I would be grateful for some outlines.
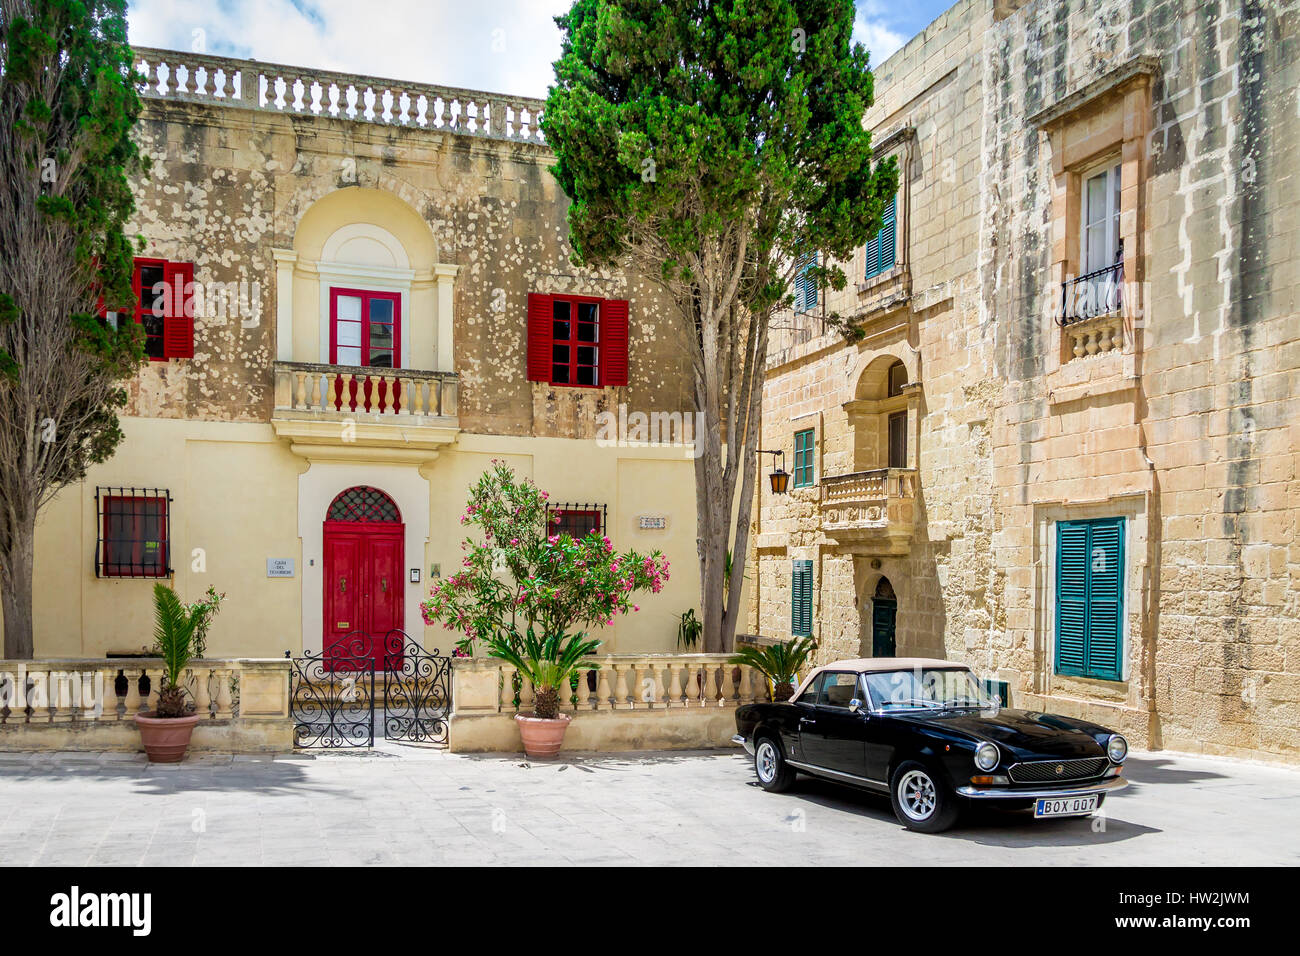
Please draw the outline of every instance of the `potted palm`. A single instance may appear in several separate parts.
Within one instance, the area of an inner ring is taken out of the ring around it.
[[[186,606],[169,586],[159,583],[154,588],[155,632],[155,650],[165,664],[154,711],[138,713],[135,717],[150,762],[180,762],[187,752],[193,730],[201,716],[193,711],[181,683],[181,676],[195,655],[196,637],[211,617],[201,611]]]
[[[598,667],[596,663],[583,664],[600,646],[600,641],[586,639],[584,634],[538,636],[530,626],[523,635],[512,634],[490,635],[485,640],[488,655],[502,660],[514,666],[522,677],[531,681],[535,690],[534,714],[515,714],[525,751],[530,758],[550,758],[559,753],[571,716],[559,712],[561,690],[569,691],[572,677],[581,666]]]
[[[799,672],[803,670],[817,645],[810,636],[762,647],[748,646],[740,649],[727,662],[738,665],[748,665],[763,674],[772,683],[772,698],[775,702],[788,700],[793,694],[795,681]]]

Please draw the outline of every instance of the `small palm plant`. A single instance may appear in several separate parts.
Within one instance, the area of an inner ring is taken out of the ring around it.
[[[508,633],[492,635],[485,638],[489,656],[503,660],[515,667],[521,676],[530,680],[535,688],[535,717],[545,719],[558,718],[561,688],[566,691],[570,688],[572,676],[579,670],[579,666],[599,648],[601,641],[586,639],[582,633],[570,636],[555,634],[539,637],[530,626],[524,634]],[[584,666],[597,667],[595,662]]]
[[[759,671],[773,683],[773,699],[777,701],[788,700],[794,691],[794,681],[798,673],[803,670],[817,645],[809,635],[787,643],[779,643],[763,647],[749,646],[741,648],[728,660],[730,664],[747,665]]]
[[[184,690],[180,683],[182,673],[194,658],[196,636],[204,621],[203,612],[187,607],[170,587],[157,582],[154,589],[155,629],[155,651],[164,661],[164,671],[154,716],[162,718],[186,717],[188,713]]]

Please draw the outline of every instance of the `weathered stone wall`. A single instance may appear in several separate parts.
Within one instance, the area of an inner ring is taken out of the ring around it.
[[[994,430],[999,529],[995,550],[1008,582],[995,599],[1005,605],[1011,649],[999,661],[1029,699],[1093,714],[1123,725],[1155,747],[1295,759],[1300,753],[1300,642],[1295,451],[1300,322],[1297,318],[1297,165],[1300,8],[1295,3],[1135,2],[1027,4],[991,29],[986,63],[985,210],[980,279],[997,322],[996,375],[1005,382]],[[1059,184],[1073,154],[1108,146],[1106,96],[1066,117],[1055,136],[1024,120],[1101,84],[1144,55],[1155,60],[1146,109],[1122,104],[1122,135],[1149,127],[1145,150],[1124,148],[1124,204],[1129,312],[1122,357],[1096,355],[1055,364],[1056,331],[1044,320],[1059,299],[1059,285],[1045,280],[1062,238]],[[1050,667],[1050,578],[1045,574],[1046,524],[1055,517],[1131,515],[1125,681],[1063,680]]]
[[[908,163],[900,194],[899,267],[862,285],[862,256],[849,266],[850,288],[827,296],[826,309],[858,317],[867,339],[855,346],[825,333],[817,316],[787,316],[775,337],[764,404],[763,447],[793,451],[794,431],[817,427],[817,479],[884,466],[877,449],[881,413],[911,408],[909,463],[917,468],[916,522],[907,545],[870,530],[851,542],[826,532],[824,487],[759,495],[751,629],[781,637],[790,633],[790,561],[815,561],[814,627],[822,660],[870,652],[870,599],[882,573],[898,594],[897,653],[948,656],[1010,681],[1015,703],[1090,717],[1121,729],[1142,746],[1295,760],[1300,753],[1300,545],[1296,542],[1300,327],[1297,311],[1297,159],[1300,4],[1207,4],[1188,1],[959,3],[876,70],[878,102],[866,118],[880,148]],[[1105,516],[1126,517],[1123,680],[1091,680],[1054,674],[1054,522]],[[1125,249],[1122,323],[1079,339],[1058,325],[1062,282],[1078,272],[1078,182],[1091,163],[1111,156],[1122,165],[1121,233]],[[880,404],[875,375],[893,358],[905,362],[914,392]],[[914,138],[890,135],[911,125]]]
[[[816,479],[886,466],[885,415],[909,410],[909,463],[920,475],[915,524],[903,546],[872,539],[846,543],[822,532],[819,487],[795,489],[783,497],[762,488],[756,523],[756,570],[751,627],[763,634],[790,634],[791,561],[814,560],[814,628],[822,661],[871,653],[871,598],[882,575],[898,595],[897,654],[939,656],[962,651],[970,635],[988,632],[988,554],[992,530],[990,421],[993,395],[990,318],[981,311],[976,285],[981,120],[982,42],[992,16],[980,2],[957,4],[876,70],[877,101],[866,117],[881,157],[896,156],[900,167],[898,266],[867,281],[862,253],[844,267],[850,282],[842,292],[825,291],[814,313],[782,316],[776,324],[763,403],[762,448],[784,448],[789,469],[796,430],[816,428]],[[822,323],[824,312],[856,317],[866,337],[852,346]],[[911,387],[905,397],[884,397],[886,368],[894,361],[903,361]],[[858,411],[844,406],[859,401],[874,403]]]
[[[297,224],[317,200],[340,189],[379,189],[399,198],[418,213],[432,231],[440,262],[459,266],[454,288],[455,368],[461,377],[460,428],[474,433],[592,438],[596,412],[625,402],[636,409],[674,411],[689,406],[681,351],[672,344],[673,315],[647,286],[618,274],[579,270],[568,261],[566,199],[547,169],[553,158],[544,146],[433,130],[150,99],[137,135],[154,168],[138,185],[134,228],[148,240],[145,254],[195,263],[195,283],[254,281],[260,286],[260,311],[248,317],[196,321],[195,359],[150,364],[133,385],[132,413],[146,416],[227,420],[269,420],[272,401],[271,363],[276,357],[276,271],[271,249],[292,249]],[[564,292],[630,300],[629,386],[617,389],[555,389],[525,380],[525,313],[528,292]]]

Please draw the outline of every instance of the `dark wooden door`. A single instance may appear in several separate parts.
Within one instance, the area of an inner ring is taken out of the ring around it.
[[[872,617],[872,657],[894,657],[896,653],[895,628],[897,604],[895,600],[874,597]]]

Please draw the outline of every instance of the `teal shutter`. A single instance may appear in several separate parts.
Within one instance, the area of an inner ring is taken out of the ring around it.
[[[812,560],[797,560],[793,562],[792,581],[792,635],[805,636],[811,634],[812,604]]]
[[[896,196],[890,202],[882,214],[882,227],[867,243],[865,249],[865,263],[864,278],[870,278],[888,271],[895,265],[896,251]]]
[[[1123,565],[1123,518],[1107,518],[1090,521],[1058,522],[1056,601],[1056,673],[1119,681],[1122,675]]]
[[[892,269],[895,264],[896,232],[896,197],[891,200],[882,220],[882,227],[878,235],[879,253],[878,271],[882,273]]]
[[[1087,669],[1090,677],[1119,681],[1122,673],[1121,650],[1122,632],[1123,518],[1116,518],[1092,522],[1089,529],[1089,579]]]
[[[1058,673],[1080,675],[1084,674],[1085,662],[1087,594],[1087,529],[1085,524],[1076,522],[1059,522],[1058,527],[1057,572],[1057,644],[1056,669]]]

